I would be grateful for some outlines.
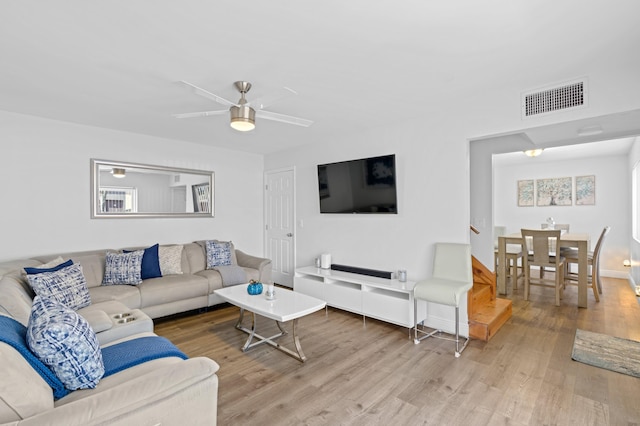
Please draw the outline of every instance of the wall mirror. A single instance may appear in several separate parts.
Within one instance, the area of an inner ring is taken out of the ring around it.
[[[214,172],[202,170],[186,169],[140,164],[91,159],[91,218],[172,217],[214,217]]]

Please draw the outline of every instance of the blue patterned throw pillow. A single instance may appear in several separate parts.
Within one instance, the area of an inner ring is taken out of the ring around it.
[[[145,249],[144,250],[144,254],[142,259],[141,270],[141,279],[143,280],[153,278],[162,277],[159,258],[159,243]],[[134,250],[123,250],[123,253],[129,253]]]
[[[144,250],[138,250],[128,253],[117,253],[107,252],[105,262],[105,272],[102,283],[104,285],[111,285],[124,284],[137,285],[142,282],[141,273],[142,259],[144,254]]]
[[[206,243],[207,265],[207,269],[213,269],[214,267],[221,266],[230,265],[232,264],[231,247],[231,243],[212,240],[208,240]]]
[[[76,310],[91,304],[90,296],[81,265],[68,262],[63,263],[69,265],[55,271],[36,273],[37,274],[28,273],[27,277],[31,286],[36,294],[42,296],[51,298],[71,309]]]
[[[57,263],[57,259],[52,262],[57,264],[53,266],[49,266],[49,264],[44,264],[37,267],[24,267],[26,274],[37,274],[45,272],[54,272],[73,264],[73,261],[70,259],[66,261]]]
[[[101,350],[96,336],[89,324],[84,318],[64,305],[51,299],[37,295],[34,299],[27,329],[26,340],[30,349],[39,360],[49,367],[65,386],[69,390],[94,388],[105,373]]]

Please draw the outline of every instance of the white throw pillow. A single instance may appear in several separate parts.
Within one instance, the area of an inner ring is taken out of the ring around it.
[[[182,257],[183,245],[174,245],[170,246],[159,246],[159,258],[160,268],[162,275],[183,274],[181,266],[182,264]]]

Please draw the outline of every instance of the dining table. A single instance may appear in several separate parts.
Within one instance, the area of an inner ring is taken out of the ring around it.
[[[588,289],[588,254],[590,242],[590,235],[587,233],[571,233],[567,232],[562,234],[558,243],[560,247],[576,248],[578,252],[578,307],[584,308],[588,307],[587,299]],[[523,254],[526,255],[526,251],[523,243],[522,234],[520,232],[498,236],[498,247],[497,286],[497,292],[502,295],[507,295],[507,284],[506,279],[508,275],[506,269],[508,264],[506,260],[506,252],[507,244],[517,244],[523,246]]]

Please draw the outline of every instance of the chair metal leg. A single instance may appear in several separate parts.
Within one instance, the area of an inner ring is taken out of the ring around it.
[[[430,337],[456,342],[455,357],[458,358],[467,346],[467,345],[471,337],[467,337],[461,347],[460,345],[459,322],[459,307],[455,306],[455,339],[437,335],[443,333],[443,331],[438,329],[431,332],[428,332],[418,329],[417,314],[416,310],[417,308],[417,300],[414,298],[414,344],[419,344],[420,341]],[[418,338],[418,332],[425,334]]]
[[[461,349],[459,346],[459,342],[460,338],[459,333],[459,307],[457,306],[455,307],[456,323],[456,348],[455,357],[458,358],[466,347],[471,337],[467,337]]]

